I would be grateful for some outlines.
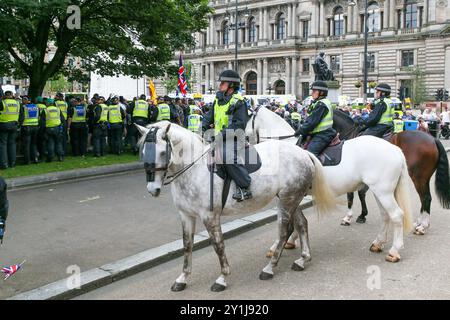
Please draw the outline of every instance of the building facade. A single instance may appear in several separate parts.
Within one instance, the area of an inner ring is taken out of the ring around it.
[[[301,99],[308,95],[308,89],[314,78],[313,63],[320,51],[326,52],[326,60],[340,83],[340,93],[355,98],[363,96],[363,88],[356,83],[363,80],[364,22],[365,1],[331,0],[239,0],[236,18],[236,0],[216,0],[210,2],[215,12],[208,17],[209,25],[207,29],[195,35],[196,46],[185,52],[185,59],[192,63],[195,75],[191,82],[192,92],[208,93],[216,89],[218,76],[223,70],[234,67],[236,44],[238,51],[237,65],[246,94],[294,94]],[[406,96],[410,95],[416,74],[420,71],[427,94],[432,96],[438,87],[450,89],[450,0],[369,0],[367,25],[369,30],[368,45],[368,82],[388,82],[396,93],[400,87],[406,88]]]

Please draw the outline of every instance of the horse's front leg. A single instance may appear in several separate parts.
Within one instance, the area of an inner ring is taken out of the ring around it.
[[[212,242],[215,251],[219,259],[220,264],[221,268],[221,274],[212,286],[210,291],[216,292],[220,292],[226,289],[227,285],[226,281],[226,277],[230,275],[230,269],[225,252],[225,248],[223,236],[220,223],[220,218],[217,214],[217,217],[207,218],[203,221]]]
[[[183,271],[177,279],[171,288],[172,291],[176,292],[184,290],[186,288],[187,280],[188,276],[190,276],[192,269],[192,254],[194,238],[196,219],[195,217],[188,216],[181,214],[183,234],[184,258]]]
[[[349,210],[348,211],[345,217],[342,219],[341,224],[343,226],[350,226],[353,215],[352,207],[353,205],[354,198],[354,194],[353,192],[351,193],[347,193],[348,207]]]
[[[365,188],[358,191],[358,195],[362,206],[362,211],[361,215],[357,218],[356,222],[361,224],[366,222],[366,217],[368,213],[368,211],[366,201],[365,199],[368,188]]]

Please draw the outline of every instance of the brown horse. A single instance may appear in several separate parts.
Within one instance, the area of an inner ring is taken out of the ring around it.
[[[429,226],[431,205],[430,181],[434,172],[436,172],[435,183],[436,192],[439,200],[443,208],[450,209],[450,178],[448,160],[446,151],[441,142],[430,135],[420,131],[404,131],[393,136],[390,142],[402,149],[407,162],[409,174],[419,195],[421,202],[420,216],[415,224],[415,233],[421,235],[425,234],[426,230]],[[335,110],[333,119],[334,123],[333,127],[340,133],[341,138],[346,140],[354,138],[360,133],[361,129],[346,113],[339,110]],[[365,201],[365,195],[368,189],[367,187],[358,192],[362,205],[362,212],[356,221],[359,223],[365,223],[367,212],[367,207]],[[348,194],[348,207],[350,212],[343,220],[342,225],[349,225],[351,221],[351,210],[353,203],[353,193]]]

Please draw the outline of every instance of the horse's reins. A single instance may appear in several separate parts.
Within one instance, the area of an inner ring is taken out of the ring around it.
[[[282,140],[294,137],[295,135],[296,134],[288,135],[273,137],[261,137],[259,136],[259,132],[256,132],[257,138],[257,144],[261,143],[260,142],[260,139],[273,140]],[[256,109],[252,110],[253,117],[252,122],[252,130],[254,133],[255,129],[255,119],[257,115],[259,110],[260,110],[261,106],[258,106]]]
[[[196,163],[206,154],[210,151],[210,148],[208,148],[202,155],[193,162],[190,164],[179,170],[172,175],[168,176],[166,178],[171,180],[169,181],[164,182],[164,185],[168,185],[178,178],[180,176],[190,169]]]

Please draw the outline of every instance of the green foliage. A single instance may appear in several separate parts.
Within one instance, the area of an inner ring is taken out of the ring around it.
[[[413,74],[412,84],[411,97],[410,97],[412,101],[415,105],[419,105],[428,100],[429,100],[428,94],[427,94],[426,90],[426,86],[424,76],[424,72],[419,68],[421,67],[417,66],[408,70]]]
[[[68,55],[82,58],[85,63],[83,67],[86,71],[95,71],[104,76],[112,76],[122,74],[138,77],[145,76],[158,77],[168,73],[168,65],[173,56],[174,51],[194,45],[192,33],[202,30],[207,26],[206,16],[209,11],[208,0],[72,0],[1,0],[0,5],[0,25],[5,26],[0,34],[0,75],[13,75],[18,78],[30,77],[30,96],[40,95],[47,80],[60,73],[76,81],[84,74],[63,66]],[[67,22],[73,21],[73,12],[67,13],[69,5],[76,5],[80,7],[81,29],[70,28]],[[47,51],[53,46],[57,48],[52,61],[46,61]]]

